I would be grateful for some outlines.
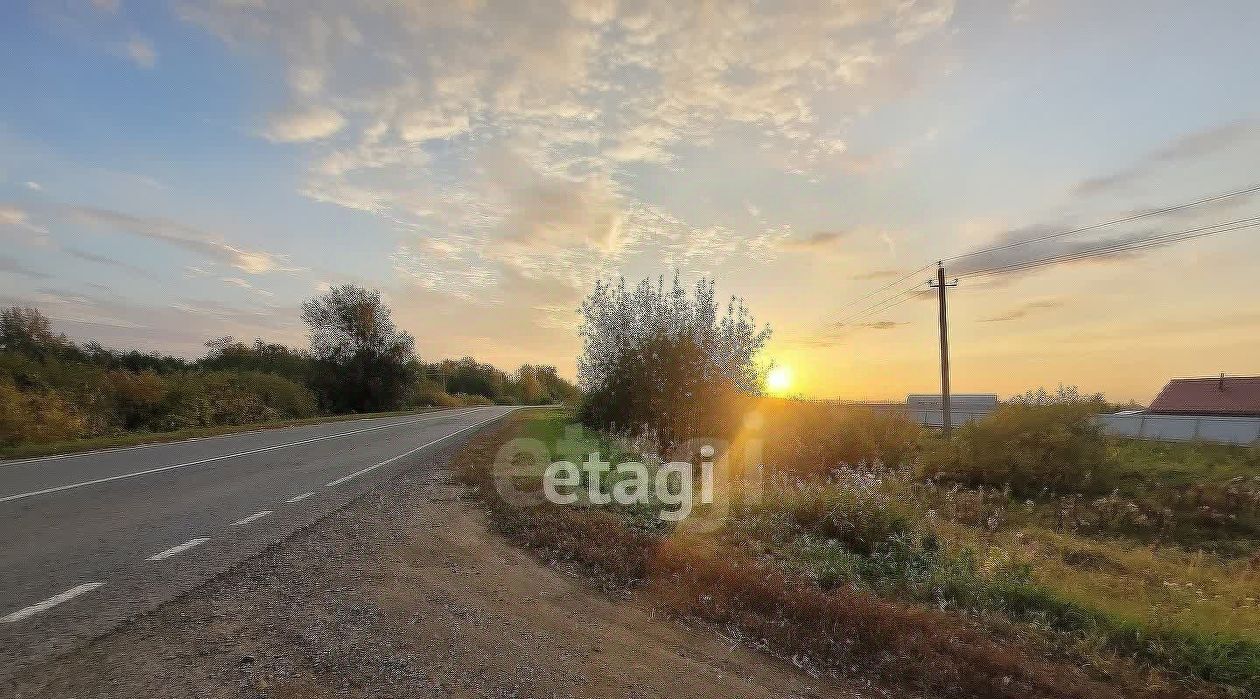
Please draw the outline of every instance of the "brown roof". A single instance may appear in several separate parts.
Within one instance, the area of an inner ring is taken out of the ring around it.
[[[1172,379],[1150,405],[1149,413],[1183,413],[1233,415],[1260,415],[1260,376],[1244,377],[1226,376],[1223,380],[1219,377],[1183,379]]]

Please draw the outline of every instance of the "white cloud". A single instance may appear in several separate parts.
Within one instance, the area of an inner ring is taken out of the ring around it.
[[[335,134],[345,126],[347,120],[337,111],[327,107],[314,106],[272,115],[268,121],[268,125],[262,134],[269,140],[276,142],[297,142],[312,141],[326,138]]]
[[[252,250],[227,242],[216,236],[186,224],[160,217],[137,216],[97,207],[69,206],[63,208],[75,222],[107,228],[149,239],[160,241],[255,275],[277,272],[298,272],[300,268],[289,266],[287,256],[260,250]]]
[[[33,181],[25,181],[24,186],[28,189],[34,191],[41,191],[44,189],[40,183]]]
[[[136,36],[132,38],[123,45],[122,50],[126,57],[141,68],[150,69],[156,66],[157,53],[151,42],[143,37]]]
[[[0,234],[16,235],[20,241],[28,245],[37,246],[43,246],[49,244],[50,240],[48,227],[32,222],[27,211],[16,206],[0,204]]]
[[[313,199],[375,214],[403,232],[392,259],[397,273],[435,289],[498,284],[510,273],[577,284],[656,246],[674,263],[709,266],[739,250],[775,251],[789,229],[737,230],[711,222],[696,225],[637,196],[627,173],[633,167],[678,167],[681,154],[698,149],[768,147],[781,156],[772,166],[794,173],[837,166],[858,171],[862,156],[878,164],[889,157],[849,155],[845,130],[859,112],[906,87],[906,56],[947,26],[954,10],[951,0],[860,0],[781,7],[752,0],[712,5],[655,0],[631,4],[600,0],[547,3],[430,2],[421,4],[324,1],[296,5],[224,1],[181,8],[182,15],[233,45],[271,53],[284,63],[290,105],[270,118],[262,136],[276,142],[308,142],[309,168],[300,192]],[[458,280],[453,270],[473,270]]]

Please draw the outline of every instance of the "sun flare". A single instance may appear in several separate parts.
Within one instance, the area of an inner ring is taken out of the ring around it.
[[[791,386],[792,380],[791,370],[787,366],[781,365],[776,365],[768,372],[766,382],[769,390],[776,393],[783,393]]]

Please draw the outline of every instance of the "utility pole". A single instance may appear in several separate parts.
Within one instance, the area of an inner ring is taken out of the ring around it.
[[[943,434],[948,440],[952,430],[950,386],[947,309],[946,300],[946,288],[959,285],[957,279],[947,284],[945,280],[945,271],[942,262],[938,261],[937,279],[934,283],[929,281],[928,286],[938,289],[940,348],[942,400]]]

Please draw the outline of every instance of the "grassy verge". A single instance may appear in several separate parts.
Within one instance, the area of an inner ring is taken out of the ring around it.
[[[422,409],[360,414],[333,415],[299,419],[237,425],[224,425],[209,427],[185,429],[167,432],[136,432],[78,440],[20,445],[0,448],[0,459],[18,459],[77,453],[123,447],[173,442],[196,438],[210,437],[262,430],[374,418],[398,416],[430,412],[441,408],[420,408]]]
[[[490,468],[499,445],[515,437],[529,436],[579,452],[600,448],[605,455],[616,446],[597,436],[565,434],[566,415],[560,411],[532,411],[515,416],[454,463],[461,478],[477,490],[499,532],[548,561],[578,566],[610,588],[634,587],[662,612],[705,620],[802,665],[933,695],[956,697],[1140,697],[1227,696],[1251,691],[1254,649],[1243,639],[1167,631],[1153,634],[1151,628],[1064,598],[1033,582],[1017,560],[994,563],[920,536],[894,551],[886,543],[912,531],[914,515],[904,518],[893,509],[842,508],[842,501],[817,500],[818,507],[769,500],[759,512],[744,512],[724,531],[706,535],[683,527],[646,527],[641,508],[510,504],[498,496]],[[517,464],[527,483],[544,465]],[[814,527],[839,511],[834,531]],[[1204,680],[1232,682],[1233,688],[1207,684]],[[862,541],[869,530],[880,534]]]

